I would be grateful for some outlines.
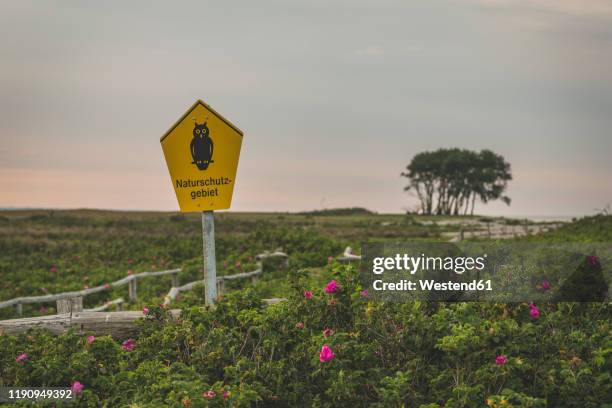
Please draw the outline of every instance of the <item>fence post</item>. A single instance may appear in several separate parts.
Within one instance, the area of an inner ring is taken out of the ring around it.
[[[128,285],[129,299],[131,301],[136,301],[137,297],[137,278],[136,280],[135,278],[131,280]]]
[[[225,280],[223,279],[219,279],[216,284],[217,292],[217,296],[222,295],[224,291],[225,284]]]
[[[56,303],[57,310],[57,314],[74,313],[83,311],[82,297],[78,296],[80,297],[76,297],[68,298],[58,299]]]
[[[172,287],[177,287],[181,285],[179,283],[178,272],[171,274],[172,283],[171,284]]]
[[[17,303],[16,305],[15,303],[15,308],[18,315],[19,316],[21,317],[23,314],[23,305],[21,303]]]

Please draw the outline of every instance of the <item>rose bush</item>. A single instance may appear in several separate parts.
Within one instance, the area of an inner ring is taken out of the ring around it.
[[[539,318],[533,319],[531,304],[475,304],[373,303],[362,297],[355,269],[334,264],[329,278],[337,283],[335,292],[326,293],[325,286],[315,287],[300,273],[291,274],[291,290],[286,301],[266,308],[250,288],[226,295],[214,308],[191,307],[177,320],[172,320],[166,310],[154,306],[142,320],[140,335],[133,339],[115,339],[100,335],[90,342],[87,336],[71,333],[57,337],[40,331],[18,336],[0,335],[0,376],[3,386],[77,386],[80,406],[213,406],[353,406],[472,407],[476,406],[507,407],[514,406],[597,407],[609,399],[612,362],[610,305],[563,303],[538,306]],[[306,291],[312,291],[312,298],[303,297]]]

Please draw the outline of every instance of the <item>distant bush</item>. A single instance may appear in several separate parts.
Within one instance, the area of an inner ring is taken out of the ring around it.
[[[170,216],[169,215],[169,220],[173,222],[183,222],[187,221],[187,218],[182,214],[174,214]]]
[[[303,212],[297,213],[301,215],[320,216],[337,216],[360,215],[370,215],[375,213],[365,208],[359,207],[352,207],[348,208],[344,208],[326,209]]]
[[[525,219],[505,218],[504,217],[502,221],[505,225],[514,226],[530,224],[529,220]]]

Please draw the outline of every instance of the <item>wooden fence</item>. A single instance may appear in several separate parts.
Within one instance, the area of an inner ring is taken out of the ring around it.
[[[17,298],[0,303],[0,307],[18,306],[29,303],[57,302],[57,315],[23,318],[0,321],[0,333],[15,334],[22,333],[33,328],[43,328],[57,334],[73,329],[79,333],[91,332],[100,335],[110,335],[117,338],[124,338],[132,336],[138,331],[138,327],[133,323],[144,316],[140,311],[102,312],[111,305],[125,303],[122,297],[92,309],[84,310],[81,302],[84,296],[114,287],[130,284],[129,295],[131,300],[136,300],[136,282],[141,278],[153,276],[172,275],[172,286],[164,301],[164,305],[169,305],[183,291],[192,290],[197,284],[204,284],[203,279],[179,286],[178,274],[181,269],[134,274],[107,285],[103,285],[81,291],[66,292],[53,295]],[[261,254],[256,257],[258,268],[254,271],[225,276],[217,277],[218,294],[223,294],[225,283],[229,281],[249,278],[254,280],[262,274],[263,269],[262,264],[265,259],[276,257],[284,258],[286,266],[289,261],[288,255],[278,250]],[[352,249],[348,246],[342,255],[336,259],[341,262],[359,261],[362,256],[353,254]],[[264,299],[265,304],[275,304],[285,299]],[[172,309],[170,314],[175,318],[180,315],[180,310]]]
[[[353,253],[353,251],[351,247],[347,247],[344,252],[342,256],[341,256],[336,259],[340,262],[349,263],[353,261],[360,261],[361,259],[361,255],[357,255]]]
[[[268,258],[280,257],[285,259],[285,266],[288,266],[289,259],[287,254],[286,254],[278,250],[272,253],[268,252],[257,255],[256,260],[258,267],[256,270],[249,272],[245,272],[232,275],[222,276],[217,277],[217,294],[220,295],[225,292],[225,284],[229,281],[250,278],[253,282],[263,273],[263,261]],[[172,286],[169,292],[166,296],[163,303],[164,305],[168,305],[183,291],[192,290],[197,284],[204,284],[204,280],[202,279],[179,286]]]
[[[179,268],[170,270],[151,272],[146,272],[130,275],[114,282],[78,291],[65,292],[61,293],[38,296],[20,297],[5,301],[0,302],[0,309],[3,308],[13,306],[15,307],[19,316],[23,315],[22,304],[47,303],[57,301],[68,298],[84,297],[96,293],[108,290],[114,287],[122,286],[128,284],[129,296],[130,301],[136,300],[137,296],[137,283],[139,279],[156,276],[172,275],[172,283],[178,285],[178,274],[182,270]],[[100,307],[111,306],[107,303]],[[119,302],[117,300],[112,302]]]
[[[178,294],[180,291],[192,289],[196,284],[204,282],[202,281],[192,282],[186,285],[179,286],[179,279],[178,274],[183,270],[179,268],[169,270],[150,272],[144,272],[127,276],[114,282],[109,283],[78,291],[65,292],[61,293],[37,296],[20,297],[5,301],[0,302],[0,309],[12,306],[16,308],[18,316],[22,316],[23,312],[22,304],[58,302],[64,299],[75,298],[82,298],[88,295],[108,290],[112,288],[128,285],[128,292],[129,300],[133,301],[137,300],[137,294],[138,280],[149,277],[171,275],[171,291],[166,297],[165,304],[169,304]],[[263,260],[267,258],[278,257],[284,258],[286,263],[288,263],[288,255],[278,250],[272,252],[268,252],[257,255],[256,260],[258,267],[255,271],[226,276],[221,276],[217,278],[218,293],[222,294],[226,281],[248,278],[250,277],[254,279],[262,273],[262,266]],[[90,311],[102,311],[115,304],[121,305],[124,301],[123,298],[119,298],[92,309],[87,309]],[[175,292],[174,296],[169,296]],[[172,289],[178,289],[174,292]]]

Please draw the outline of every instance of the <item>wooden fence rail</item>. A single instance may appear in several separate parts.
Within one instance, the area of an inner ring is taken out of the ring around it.
[[[12,306],[16,307],[18,314],[22,315],[22,305],[24,304],[52,302],[68,298],[82,297],[107,290],[109,290],[113,287],[117,287],[129,284],[130,300],[136,300],[136,282],[140,279],[147,277],[169,275],[173,275],[173,282],[177,280],[178,273],[183,269],[177,268],[175,269],[152,272],[144,272],[127,276],[114,282],[78,291],[65,292],[61,293],[37,296],[20,297],[5,301],[0,302],[0,309]]]
[[[284,258],[286,267],[288,265],[289,259],[288,255],[277,249],[275,252],[266,252],[256,256],[256,260],[258,265],[258,269],[248,272],[244,272],[236,274],[217,277],[217,294],[222,295],[225,290],[225,283],[229,281],[248,278],[251,278],[253,282],[263,273],[263,261],[268,258]],[[167,306],[168,305],[177,298],[180,292],[191,290],[198,284],[204,284],[204,280],[197,280],[181,286],[177,286],[173,285],[167,295],[165,296],[163,304]]]
[[[61,293],[37,296],[20,297],[5,301],[0,302],[0,309],[12,306],[16,308],[18,316],[22,316],[23,312],[22,304],[57,302],[59,304],[65,299],[82,298],[89,295],[125,285],[128,284],[128,296],[130,301],[137,301],[137,283],[139,279],[158,276],[171,275],[172,279],[172,288],[168,295],[175,292],[174,297],[170,297],[170,301],[174,299],[180,291],[191,289],[196,284],[201,282],[199,281],[193,282],[187,285],[179,286],[178,274],[183,270],[179,268],[167,270],[151,272],[143,272],[131,275],[110,283],[78,291],[65,292]],[[258,276],[262,271],[262,263],[264,259],[275,257],[280,257],[285,259],[285,264],[288,264],[288,255],[278,250],[275,251],[262,253],[255,257],[259,268],[255,271],[226,276],[222,276],[217,279],[218,292],[222,293],[226,281]],[[121,304],[124,302],[122,298],[111,302],[108,302],[98,307],[88,310],[97,311],[102,311],[114,304]],[[172,290],[178,287],[178,292]]]
[[[101,305],[94,308],[86,309],[84,309],[84,311],[95,312],[100,312],[104,311],[110,307],[111,306],[115,305],[119,305],[119,309],[121,310],[122,309],[122,305],[125,301],[121,296],[120,298],[110,301],[107,302]]]
[[[357,255],[353,253],[353,251],[351,247],[347,247],[344,252],[342,256],[341,256],[336,259],[340,262],[345,262],[360,261],[361,259],[361,255]]]

